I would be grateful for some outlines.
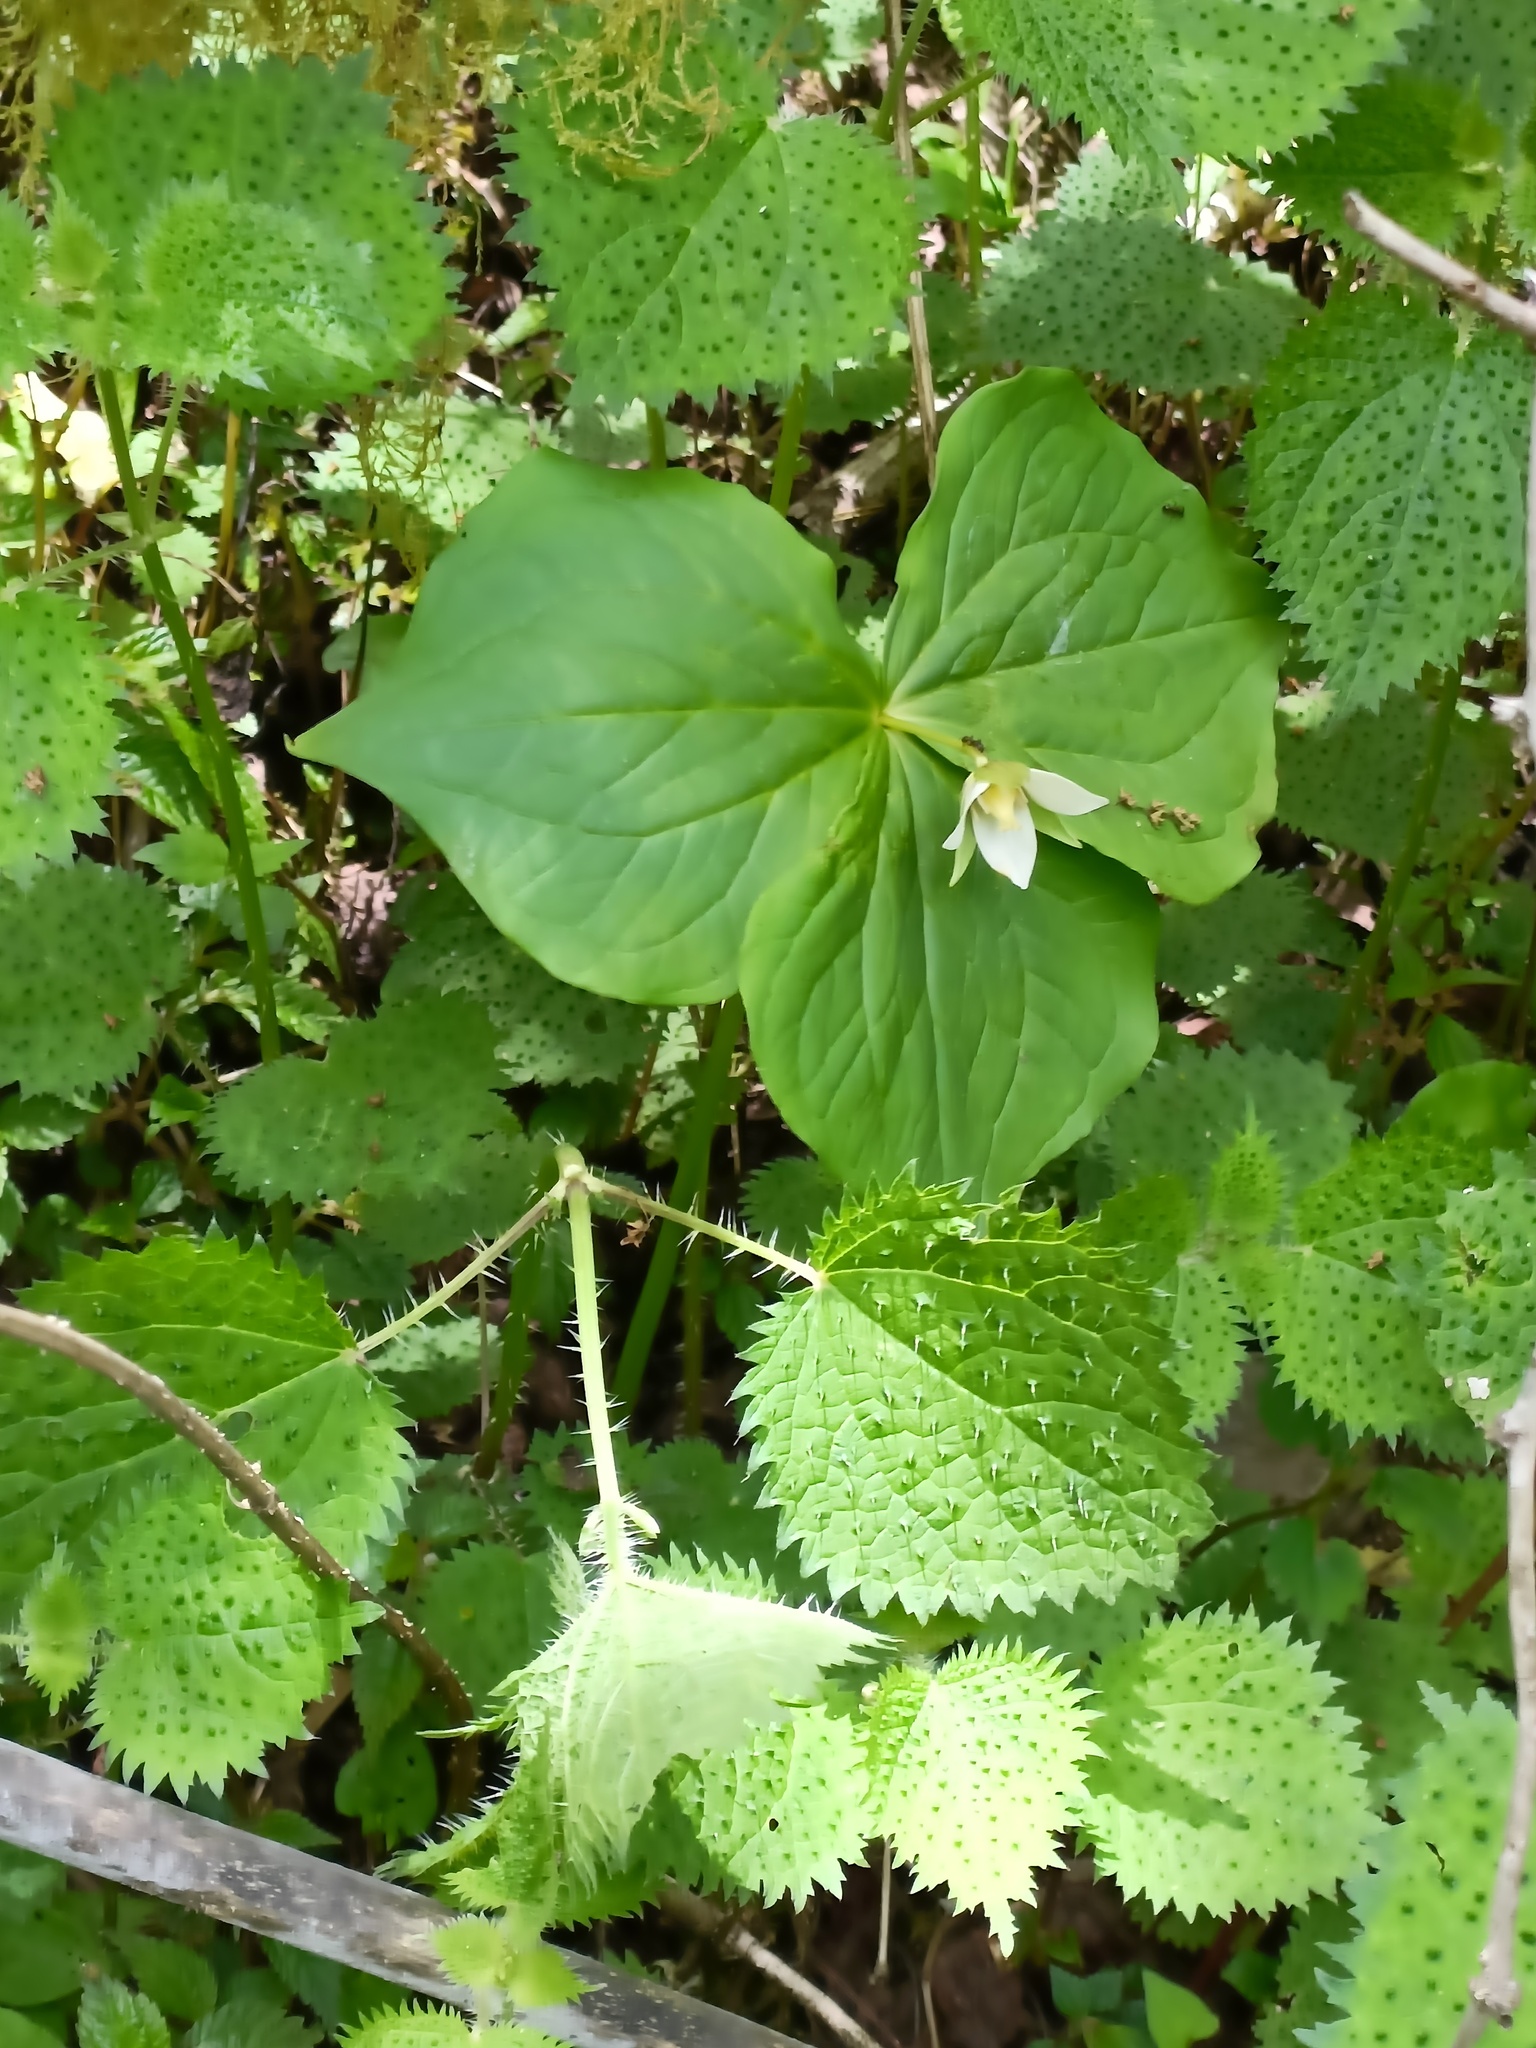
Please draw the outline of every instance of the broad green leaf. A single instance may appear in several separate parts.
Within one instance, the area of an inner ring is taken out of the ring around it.
[[[793,386],[805,367],[822,374],[867,351],[874,331],[889,324],[915,262],[917,211],[892,154],[870,131],[823,118],[774,122],[749,114],[730,123],[684,163],[618,176],[590,160],[575,164],[556,136],[548,94],[537,91],[520,102],[513,178],[530,205],[526,234],[540,248],[537,276],[557,292],[556,318],[568,337],[563,359],[578,375],[582,394],[619,402],[636,396],[664,406],[680,387],[709,404],[720,385],[746,394],[759,383]]]
[[[1426,1688],[1468,1707],[1477,1693],[1476,1681],[1433,1621],[1356,1616],[1330,1631],[1321,1642],[1320,1661],[1339,1681],[1338,1704],[1358,1722],[1368,1778],[1379,1805],[1386,1788],[1401,1781],[1425,1743],[1439,1733],[1436,1719],[1424,1699]]]
[[[310,1202],[362,1193],[362,1220],[378,1241],[419,1261],[443,1255],[478,1233],[493,1236],[534,1200],[538,1154],[496,1092],[503,1084],[494,1028],[484,1008],[466,995],[422,993],[367,1020],[347,1019],[334,1026],[323,1063],[293,1055],[247,1074],[220,1095],[205,1123],[206,1142],[230,1180],[245,1192]]]
[[[57,343],[55,324],[36,296],[39,267],[39,242],[29,217],[17,200],[7,194],[0,202],[0,382],[8,383],[18,372],[31,370],[37,358],[51,354]]]
[[[862,1658],[876,1641],[866,1630],[825,1613],[666,1578],[642,1576],[632,1570],[603,1580],[561,1636],[507,1685],[507,1705],[524,1759],[536,1748],[548,1759],[550,1795],[559,1810],[565,1851],[575,1871],[591,1882],[606,1867],[622,1867],[631,1837],[659,1775],[673,1759],[737,1749],[748,1730],[782,1722],[792,1701],[809,1699],[827,1670]]]
[[[319,1538],[356,1567],[368,1542],[385,1534],[398,1511],[410,1458],[393,1401],[359,1366],[338,1356],[349,1344],[346,1329],[326,1305],[322,1287],[289,1265],[275,1269],[264,1245],[243,1252],[232,1241],[158,1236],[139,1254],[110,1250],[96,1260],[70,1255],[59,1280],[36,1283],[21,1295],[22,1306],[66,1319],[159,1375],[178,1394],[235,1431],[244,1456],[256,1461]],[[59,1356],[6,1340],[0,1350],[0,1524],[5,1576],[11,1583],[51,1558],[56,1540],[74,1544],[157,1478],[184,1479],[204,1468],[196,1453],[116,1386]]]
[[[958,813],[959,775],[898,734],[877,755],[858,800],[823,853],[762,897],[749,923],[742,968],[755,1056],[769,1090],[792,1126],[837,1176],[856,1185],[911,1169],[925,1183],[966,1177],[989,1195],[1016,1184],[1089,1128],[1099,1112],[1144,1066],[1157,1040],[1151,975],[1157,912],[1139,879],[1093,853],[1043,842],[1030,888],[1021,892],[977,859],[954,888],[943,843]]]
[[[316,495],[363,526],[375,509],[383,537],[393,541],[413,564],[426,561],[459,532],[466,514],[487,495],[494,483],[529,451],[529,432],[525,414],[511,406],[450,395],[445,399],[413,396],[379,408],[367,426],[344,430],[314,456]]]
[[[841,1200],[841,1188],[816,1159],[789,1156],[774,1160],[750,1173],[742,1184],[741,1199],[744,1227],[754,1237],[797,1255],[803,1253]]]
[[[1191,2044],[1205,2040],[1218,2032],[1221,2022],[1208,2005],[1191,1990],[1147,1969],[1142,1973],[1142,1986],[1146,2004],[1148,2028],[1155,2048],[1191,2048]]]
[[[431,570],[401,653],[352,706],[305,737],[305,752],[364,776],[402,802],[442,848],[491,919],[556,975],[634,1002],[709,1001],[735,987],[740,933],[755,897],[822,837],[851,795],[879,708],[879,681],[837,614],[833,566],[747,493],[686,472],[607,472],[540,450],[508,475],[467,521],[464,539]]]
[[[1150,163],[1171,155],[1251,158],[1320,129],[1379,64],[1399,56],[1397,34],[1418,20],[1421,0],[1362,0],[1345,15],[1329,0],[1285,0],[1285,4],[1259,8],[1238,0],[960,0],[960,13],[976,40],[990,49],[1002,68],[1047,104],[1054,119],[1074,114],[1086,134],[1103,127],[1116,149]]]
[[[1229,1407],[1238,1390],[1243,1356],[1241,1305],[1218,1264],[1196,1251],[1181,1256],[1176,1271],[1176,1299],[1171,1331],[1173,1353],[1167,1369],[1189,1404],[1191,1427],[1206,1435]]]
[[[559,1625],[545,1553],[528,1558],[503,1545],[476,1542],[435,1563],[415,1610],[430,1640],[449,1658],[477,1707],[484,1709],[496,1689],[544,1648]]]
[[[1435,1322],[1428,1336],[1429,1362],[1457,1403],[1484,1428],[1514,1402],[1536,1346],[1536,1184],[1521,1174],[1504,1172],[1487,1189],[1448,1189],[1446,1206],[1440,1218],[1438,1254],[1425,1245],[1423,1303]]]
[[[149,1790],[166,1780],[183,1800],[194,1780],[220,1788],[229,1769],[258,1771],[267,1745],[305,1737],[302,1708],[329,1687],[329,1667],[355,1648],[354,1623],[344,1587],[312,1578],[282,1546],[253,1523],[244,1533],[231,1526],[221,1483],[211,1472],[204,1486],[132,1506],[100,1539],[95,1591],[108,1643],[91,1693],[91,1716],[110,1757],[121,1757],[126,1775],[141,1774]]]
[[[1454,2038],[1488,1931],[1488,1910],[1515,1753],[1515,1723],[1509,1710],[1484,1693],[1465,1709],[1431,1693],[1429,1703],[1443,1732],[1421,1751],[1416,1766],[1392,1793],[1401,1824],[1386,1832],[1370,1873],[1347,1887],[1360,1931],[1327,1952],[1338,1971],[1322,1966],[1323,1986],[1345,2017],[1313,2031],[1314,2048],[1373,2048],[1379,2041],[1404,2039],[1404,2021],[1427,2042]],[[1536,1899],[1525,1889],[1515,1925],[1514,1971],[1527,1982],[1536,1963]],[[1536,2018],[1523,2007],[1505,2038],[1525,2048],[1536,2039]]]
[[[785,1537],[799,1541],[806,1568],[825,1569],[835,1596],[855,1589],[870,1614],[897,1600],[920,1621],[948,1604],[978,1618],[997,1606],[1028,1615],[1045,1599],[1069,1607],[1077,1593],[1110,1601],[1128,1581],[1166,1587],[1177,1567],[1178,1546],[1208,1529],[1211,1510],[1198,1478],[1205,1456],[1182,1434],[1182,1404],[1163,1368],[1169,1352],[1146,1288],[1127,1274],[1125,1251],[1092,1223],[1063,1231],[1053,1217],[964,1205],[953,1193],[900,1186],[843,1210],[812,1248],[823,1282],[772,1307],[738,1393]]]
[[[1289,1936],[1279,1956],[1274,2005],[1261,2016],[1256,2036],[1257,2048],[1299,2048],[1310,2041],[1309,2029],[1339,2014],[1319,1980],[1319,1971],[1331,1967],[1333,1946],[1349,1937],[1356,1925],[1346,1901],[1336,1898],[1317,1898],[1292,1917]]]
[[[0,759],[5,763],[0,791],[0,871],[21,869],[34,858],[67,862],[73,855],[73,834],[96,831],[100,818],[94,798],[112,788],[111,757],[117,727],[111,704],[117,688],[95,637],[73,600],[42,590],[23,593],[0,608]]]
[[[7,966],[0,988],[0,1083],[19,1082],[24,1095],[51,1095],[76,1099],[133,1071],[159,1034],[154,1002],[180,981],[186,970],[186,949],[164,896],[126,870],[80,861],[71,866],[44,866],[25,888],[0,876],[0,952]]]
[[[814,1704],[796,1707],[777,1725],[754,1730],[743,1745],[726,1753],[714,1752],[675,1775],[674,1793],[706,1849],[710,1861],[728,1887],[772,1905],[786,1895],[800,1909],[816,1885],[835,1895],[844,1883],[844,1866],[857,1861],[874,1829],[863,1748],[852,1718]]]
[[[387,134],[389,102],[363,89],[356,61],[332,70],[310,57],[295,67],[278,61],[189,68],[173,79],[156,69],[113,79],[104,91],[77,90],[48,147],[49,182],[83,213],[115,255],[98,285],[94,354],[108,338],[125,368],[146,362],[171,375],[217,385],[245,405],[310,407],[366,390],[411,359],[449,312],[441,255],[408,174],[406,148]]]
[[[1030,234],[1007,241],[986,275],[980,303],[984,337],[991,358],[1063,367],[1156,391],[1216,390],[1256,383],[1304,309],[1300,298],[1275,273],[1192,240],[1150,204],[1134,209],[1080,204],[1043,213]]]
[[[1238,559],[1216,531],[1201,497],[1151,460],[1139,442],[1106,418],[1067,371],[1034,371],[978,392],[946,427],[934,493],[904,547],[886,641],[890,722],[955,743],[973,736],[993,759],[1025,759],[1110,799],[1107,807],[1071,821],[1081,840],[1146,875],[1163,892],[1199,902],[1234,883],[1254,865],[1256,828],[1273,812],[1272,708],[1282,641],[1259,569]]]
[[[1523,0],[1431,0],[1427,18],[1404,40],[1411,66],[1426,76],[1475,93],[1512,144],[1536,103],[1536,46]]]
[[[1452,244],[1464,228],[1478,229],[1500,203],[1503,185],[1497,166],[1502,141],[1498,129],[1474,99],[1446,80],[1399,69],[1356,93],[1353,111],[1336,118],[1328,135],[1313,138],[1274,166],[1275,182],[1293,197],[1298,218],[1324,231],[1358,256],[1373,253],[1375,246],[1348,226],[1341,207],[1344,193],[1355,188],[1417,235],[1441,246]]]
[[[1234,1040],[1245,1049],[1289,1052],[1311,1061],[1321,1059],[1332,1037],[1339,1001],[1327,963],[1349,964],[1357,947],[1344,925],[1312,895],[1308,874],[1256,871],[1213,903],[1195,906],[1172,903],[1164,907],[1159,948],[1158,977],[1199,1007],[1229,1023]],[[1320,965],[1309,966],[1286,956],[1309,955]]]
[[[1423,303],[1384,291],[1341,293],[1285,347],[1255,403],[1256,426],[1247,443],[1252,480],[1251,509],[1282,587],[1291,593],[1288,616],[1309,626],[1310,643],[1343,707],[1377,705],[1391,687],[1411,687],[1424,665],[1457,666],[1467,638],[1493,633],[1503,613],[1520,609],[1529,378],[1528,360],[1514,337],[1482,330],[1460,349],[1458,326]]]
[[[376,1742],[369,1739],[346,1760],[337,1776],[333,1797],[337,1812],[356,1819],[367,1833],[380,1835],[389,1848],[404,1838],[420,1835],[430,1827],[438,1812],[437,1777],[431,1754],[416,1727],[401,1722],[387,1730]]]
[[[558,980],[499,933],[452,875],[438,874],[414,877],[394,909],[394,919],[412,939],[396,956],[381,991],[386,1004],[430,991],[466,993],[486,1008],[496,1032],[496,1054],[504,1086],[515,1086],[535,1080],[545,1086],[617,1079],[641,1066],[654,1031],[646,1012]]]
[[[1225,1609],[1154,1624],[1139,1642],[1108,1652],[1101,1665],[1094,1740],[1101,1757],[1090,1765],[1082,1817],[1101,1870],[1115,1877],[1125,1895],[1144,1894],[1155,1909],[1170,1902],[1186,1915],[1204,1909],[1223,1920],[1240,1905],[1267,1917],[1278,1904],[1297,1904],[1362,1871],[1377,1834],[1361,1773],[1363,1760],[1347,1716],[1329,1703],[1335,1681],[1315,1666],[1313,1648],[1289,1640],[1284,1622],[1265,1630],[1251,1614],[1230,1616]]]
[[[1503,1479],[1493,1474],[1433,1472],[1399,1464],[1377,1471],[1366,1499],[1402,1530],[1401,1570],[1390,1594],[1404,1624],[1442,1639],[1447,1611],[1506,1544],[1507,1532],[1507,1491]],[[1446,1645],[1462,1669],[1512,1677],[1507,1584],[1502,1579],[1489,1590]]]
[[[1095,1752],[1086,1697],[1050,1657],[1001,1645],[960,1652],[932,1671],[896,1664],[887,1669],[867,1709],[872,1832],[888,1838],[897,1857],[911,1864],[918,1888],[946,1885],[956,1910],[980,1907],[997,1939],[1011,1948],[1015,1931],[1012,1901],[1033,1901],[1036,1870],[1058,1866],[1056,1836],[1068,1825],[1082,1797],[1084,1762]]]

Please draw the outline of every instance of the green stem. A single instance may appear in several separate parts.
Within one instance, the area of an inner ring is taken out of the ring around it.
[[[982,221],[981,86],[977,83],[966,94],[967,217],[967,285],[972,298],[979,295],[982,278]]]
[[[893,130],[898,99],[904,88],[907,71],[932,9],[932,0],[917,0],[909,24],[892,61],[888,83],[872,126],[874,133],[882,140],[890,140]]]
[[[113,375],[109,372],[96,376],[98,400],[107,423],[129,519],[141,541],[145,569],[186,678],[210,754],[219,803],[222,810],[242,917],[245,923],[263,1064],[277,1058],[281,1050],[273,982],[260,894],[240,792],[236,754],[209,684],[206,667],[196,648],[172,586],[132,470],[128,438]]]
[[[647,404],[646,415],[648,442],[649,466],[654,470],[664,470],[669,466],[666,443],[666,424],[663,416],[657,408]]]
[[[744,1017],[740,995],[732,995],[721,1005],[695,1090],[693,1103],[679,1143],[672,1193],[676,1210],[686,1210],[695,1202],[706,1177],[710,1147],[729,1084],[731,1059]],[[614,1399],[630,1407],[636,1398],[661,1316],[675,1277],[683,1231],[683,1225],[667,1219],[658,1230],[647,1274],[626,1335],[614,1380]]]
[[[617,1576],[626,1569],[623,1536],[624,1506],[613,1447],[600,1331],[590,1203],[583,1160],[573,1147],[559,1146],[556,1151],[570,1223],[576,1313],[584,1395],[602,1520],[605,1558],[611,1572]]]
[[[684,1257],[682,1294],[683,1436],[692,1438],[701,1435],[704,1343],[704,1295],[702,1283],[702,1242],[696,1235],[690,1242]]]
[[[156,450],[155,460],[144,490],[144,498],[150,520],[158,518],[159,501],[170,451],[186,393],[186,386],[184,382],[175,388]]]
[[[786,401],[781,417],[780,431],[774,462],[769,503],[772,511],[781,516],[787,515],[795,480],[807,406],[809,373],[804,371]]]
[[[405,1313],[359,1341],[354,1348],[360,1356],[365,1356],[396,1338],[444,1305],[499,1259],[508,1248],[533,1229],[558,1205],[563,1192],[557,1188],[539,1200],[515,1223],[483,1249],[461,1270]]]
[[[823,1277],[817,1268],[701,1215],[657,1201],[627,1187],[608,1183],[599,1177],[589,1176],[589,1190],[594,1197],[628,1204],[645,1214],[674,1223],[686,1232],[706,1235],[734,1249],[776,1266],[814,1285],[819,1285]]]
[[[35,417],[29,417],[32,459],[31,480],[33,520],[32,572],[35,576],[43,570],[46,559],[46,506],[47,446],[41,425]]]
[[[1328,1055],[1329,1070],[1338,1077],[1347,1065],[1362,1012],[1388,949],[1396,922],[1414,873],[1436,797],[1459,703],[1460,677],[1457,668],[1445,671],[1424,765],[1419,776],[1404,831],[1403,842],[1370,935],[1351,974]]]
[[[496,1469],[530,1360],[529,1315],[538,1280],[538,1262],[530,1250],[513,1264],[509,1278],[507,1315],[503,1325],[500,1371],[489,1417],[471,1467],[474,1479],[487,1481]]]
[[[911,111],[910,119],[913,129],[960,98],[976,92],[996,75],[995,66],[987,65],[965,75],[951,87],[945,89]]]

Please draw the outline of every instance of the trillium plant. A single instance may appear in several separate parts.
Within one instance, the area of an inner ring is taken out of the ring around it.
[[[0,31],[0,1610],[0,2048],[422,2048],[592,2040],[591,1973],[839,2048],[1467,2048],[1493,2024],[1536,2043],[1536,1892],[1523,1875],[1536,1776],[1536,936],[1528,548],[1536,242],[1536,20],[1505,0],[360,0],[106,8],[14,0]],[[222,1842],[183,1907],[75,1835],[26,1835],[62,1775],[117,1839]],[[259,1939],[220,1922],[255,1836],[304,1875]],[[431,1901],[308,1925],[306,1856]]]

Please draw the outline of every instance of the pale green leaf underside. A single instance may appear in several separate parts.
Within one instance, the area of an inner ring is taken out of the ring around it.
[[[914,742],[895,736],[881,748],[857,812],[845,818],[828,850],[763,897],[752,916],[743,953],[742,976],[756,1059],[785,1117],[834,1173],[854,1185],[912,1168],[921,1183],[967,1178],[986,1195],[1016,1184],[1084,1131],[1150,1058],[1157,1032],[1151,973],[1157,913],[1138,878],[1096,855],[1043,841],[1031,887],[1022,893],[977,859],[954,888],[943,842],[958,815],[959,776]]]
[[[946,1603],[979,1618],[998,1605],[1026,1614],[1048,1599],[1069,1607],[1077,1591],[1110,1601],[1127,1582],[1168,1585],[1180,1545],[1209,1526],[1210,1508],[1197,1478],[1205,1457],[1180,1432],[1180,1401],[1162,1369],[1167,1341],[1150,1321],[1145,1291],[1122,1281],[1124,1258],[1085,1229],[1062,1233],[1051,1220],[964,1209],[953,1197],[898,1188],[832,1223],[813,1253],[829,1279],[770,1310],[739,1393],[786,1539],[799,1541],[805,1566],[825,1570],[835,1595],[854,1590],[871,1614],[896,1600],[922,1620]]]
[[[92,633],[72,600],[50,592],[33,590],[0,608],[0,872],[17,868],[36,858],[66,862],[73,855],[73,833],[95,831],[99,818],[94,798],[111,786],[110,763],[117,725],[111,706],[116,687]]]
[[[744,491],[725,489],[691,473],[608,473],[541,450],[500,482],[428,578],[402,653],[352,707],[306,736],[305,752],[363,775],[411,810],[494,921],[558,976],[635,1002],[709,1000],[734,988],[740,931],[759,889],[820,838],[850,795],[879,703],[878,682],[837,615],[832,566]]]
[[[1494,632],[1503,613],[1520,608],[1529,376],[1527,359],[1514,337],[1481,332],[1458,354],[1458,327],[1426,306],[1388,293],[1339,294],[1283,351],[1256,406],[1256,426],[1248,445],[1254,516],[1290,601],[1289,615],[1310,628],[1311,644],[1343,706],[1375,706],[1392,686],[1411,687],[1424,664],[1458,664],[1466,639]]]
[[[897,1856],[911,1864],[918,1886],[946,1885],[957,1910],[980,1907],[999,1941],[1011,1948],[1014,1926],[1011,1901],[1033,1899],[1035,1870],[1059,1863],[1054,1837],[1069,1824],[1082,1792],[1082,1764],[1093,1751],[1086,1699],[1048,1657],[1001,1646],[963,1651],[931,1673],[904,1666],[890,1667],[867,1711],[874,1831],[890,1840]]]
[[[530,237],[540,248],[539,275],[558,291],[557,317],[568,337],[566,355],[587,395],[619,402],[639,395],[661,406],[681,387],[708,404],[719,386],[749,393],[758,382],[793,386],[804,367],[828,374],[845,358],[864,356],[874,330],[890,323],[915,258],[916,209],[891,153],[869,131],[826,119],[796,119],[780,125],[751,120],[729,127],[689,162],[665,175],[614,178],[590,159],[574,175],[571,159],[552,137],[545,102],[537,95],[523,105],[517,132],[516,183],[531,203]]]
[[[1075,219],[1058,212],[1045,215],[1032,234],[1007,243],[987,273],[980,308],[991,356],[1105,375],[1112,381],[1161,392],[1213,391],[1256,383],[1300,315],[1302,302],[1285,285],[1277,288],[1271,273],[1192,241],[1172,223],[1150,218]]]
[[[1126,1892],[1192,1915],[1202,1908],[1225,1920],[1239,1904],[1267,1917],[1278,1903],[1297,1904],[1362,1871],[1376,1829],[1361,1772],[1364,1761],[1347,1716],[1327,1703],[1336,1685],[1315,1667],[1312,1648],[1288,1640],[1285,1623],[1264,1630],[1253,1615],[1230,1616],[1225,1609],[1154,1624],[1140,1641],[1105,1654],[1093,1736],[1102,1758],[1089,1766],[1083,1821],[1096,1846],[1098,1862]]]
[[[1104,417],[1068,371],[1037,370],[977,393],[945,430],[935,489],[903,552],[884,653],[892,688],[890,715],[953,740],[974,735],[994,759],[1027,759],[1110,799],[1107,807],[1071,821],[1084,842],[1141,872],[1166,893],[1199,902],[1230,886],[1254,865],[1256,831],[1274,806],[1272,707],[1283,640],[1259,569],[1239,559],[1215,531],[1199,494],[1171,478],[1133,438]],[[1156,825],[1147,812],[1157,804],[1169,810]],[[1179,826],[1174,806],[1199,822]]]
[[[1431,1694],[1428,1701],[1443,1731],[1422,1750],[1414,1770],[1397,1786],[1392,1800],[1402,1824],[1386,1831],[1372,1873],[1349,1886],[1360,1931],[1329,1951],[1337,1969],[1324,1965],[1321,1979],[1345,2017],[1311,2032],[1309,2048],[1376,2048],[1380,2042],[1453,2039],[1488,1930],[1488,1909],[1515,1751],[1515,1725],[1509,1710],[1484,1693],[1467,1709]],[[1536,1964],[1536,1900],[1526,1886],[1518,1915],[1513,1969],[1526,1982]],[[1506,2039],[1520,2048],[1536,2043],[1536,2013],[1523,2004]]]

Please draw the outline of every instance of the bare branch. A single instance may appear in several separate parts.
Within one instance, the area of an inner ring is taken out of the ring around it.
[[[357,1579],[306,1527],[255,1465],[246,1460],[210,1419],[175,1393],[161,1378],[60,1319],[0,1303],[0,1334],[64,1357],[126,1391],[208,1459],[269,1530],[313,1575],[343,1584],[352,1600],[377,1606],[384,1625],[407,1650],[455,1716],[464,1723],[473,1719],[474,1707],[454,1669],[415,1624],[389,1602]]]
[[[1357,190],[1345,193],[1342,207],[1349,225],[1389,255],[1437,284],[1442,290],[1472,306],[1531,345],[1536,347],[1536,302],[1520,300],[1489,283],[1476,272],[1428,244],[1368,202]]]
[[[675,1885],[666,1885],[657,1901],[668,1917],[715,1942],[722,1950],[739,1956],[789,1992],[810,2015],[821,2020],[828,2030],[851,2048],[880,2048],[871,2035],[843,2007],[759,1940],[737,1920],[711,1902]]]
[[[1504,1834],[1490,1903],[1488,1935],[1470,1991],[1471,1997],[1454,2048],[1471,2048],[1493,2020],[1506,2028],[1519,2003],[1521,1987],[1515,1969],[1516,1925],[1536,1795],[1536,1361],[1534,1357],[1515,1403],[1490,1427],[1489,1436],[1506,1450],[1508,1463],[1509,1615],[1517,1694],[1517,1744]]]

